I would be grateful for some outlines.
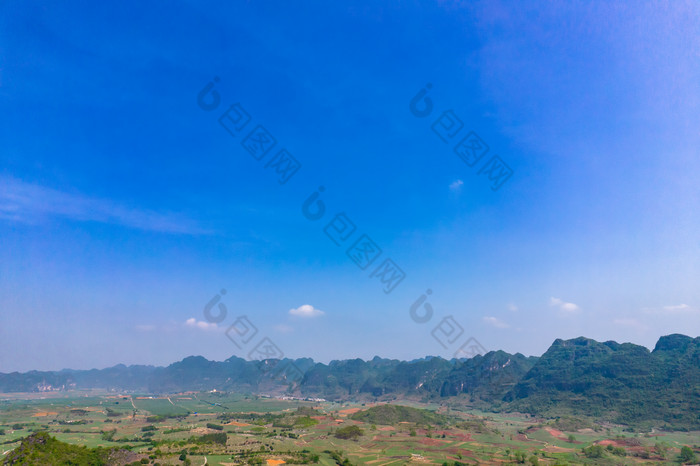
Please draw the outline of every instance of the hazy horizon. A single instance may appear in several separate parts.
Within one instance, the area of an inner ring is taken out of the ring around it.
[[[69,367],[36,369],[36,368],[24,371],[11,371],[13,372],[26,373],[34,370],[48,372],[67,370],[101,370],[111,368],[119,365],[128,366],[143,366],[166,367],[172,364],[180,362],[186,358],[193,357],[203,357],[210,361],[221,362],[233,357],[238,357],[244,360],[250,360],[241,355],[232,354],[231,356],[219,359],[213,358],[209,358],[200,354],[191,354],[176,360],[161,363],[137,362],[130,363],[122,361],[100,367]],[[308,356],[298,356],[292,357],[284,354],[283,358],[295,360],[305,358],[310,358],[316,363],[328,364],[334,361],[340,361],[354,359],[360,359],[366,362],[378,357],[381,359],[396,360],[409,362],[414,361],[431,358],[453,359],[437,355],[425,355],[421,357],[409,358],[403,358],[393,357],[376,354],[368,357],[353,356],[340,358],[322,359],[311,358]],[[519,353],[527,357],[541,357],[544,352],[539,354],[525,354],[519,351],[515,351],[510,354],[515,354]],[[653,351],[655,345],[648,347],[644,345],[638,345],[644,347],[650,351]],[[561,340],[569,340],[577,338],[589,338],[584,336],[580,336]],[[636,344],[638,343],[623,341],[617,341],[617,343],[627,343]],[[501,349],[488,349],[487,352],[492,351],[498,351]],[[683,335],[692,338],[698,338],[697,336],[687,335]],[[611,340],[609,340],[599,342],[604,343]],[[668,336],[663,334],[661,337]],[[550,345],[554,343],[553,340]]]

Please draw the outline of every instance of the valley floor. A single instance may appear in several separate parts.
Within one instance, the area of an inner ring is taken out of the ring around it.
[[[6,463],[23,439],[36,432],[47,432],[61,442],[80,446],[125,449],[131,452],[110,457],[114,464],[211,465],[267,464],[273,466],[285,463],[333,465],[365,464],[372,465],[435,464],[678,464],[682,447],[698,448],[700,432],[630,432],[619,426],[601,426],[574,419],[561,419],[557,422],[520,415],[497,414],[437,405],[410,403],[415,408],[413,422],[377,417],[359,421],[356,413],[373,408],[372,404],[313,402],[267,398],[251,395],[215,392],[185,393],[163,396],[85,391],[0,395],[0,461]]]

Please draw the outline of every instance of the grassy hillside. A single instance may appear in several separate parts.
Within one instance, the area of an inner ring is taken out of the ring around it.
[[[351,419],[371,424],[386,425],[394,425],[401,422],[408,422],[423,425],[444,425],[448,423],[448,417],[425,409],[419,409],[406,406],[388,404],[384,404],[360,411],[352,415]]]

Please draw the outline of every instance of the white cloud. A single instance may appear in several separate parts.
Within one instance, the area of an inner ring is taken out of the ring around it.
[[[214,330],[218,328],[216,323],[210,323],[202,321],[198,321],[194,318],[189,318],[185,323],[185,325],[192,328],[196,328],[204,330]]]
[[[64,192],[5,176],[0,176],[0,219],[13,222],[36,224],[53,217],[66,218],[75,221],[114,224],[141,230],[193,235],[209,233],[194,225],[190,220],[171,214],[165,214],[131,208],[117,204],[109,200],[89,197],[81,194]]]
[[[566,302],[558,298],[550,297],[550,306],[558,308],[562,312],[570,314],[576,313],[580,311],[580,307],[574,303]]]
[[[462,180],[458,179],[454,181],[449,185],[449,189],[454,192],[456,192],[460,191],[463,184],[464,184]]]
[[[274,327],[275,330],[280,333],[290,333],[294,330],[291,326],[284,324],[279,324]]]
[[[647,314],[678,314],[693,313],[698,312],[698,309],[692,307],[686,304],[680,304],[676,305],[667,305],[660,308],[644,308],[643,312]]]
[[[512,312],[516,312],[518,311],[518,307],[517,305],[513,303],[509,303],[508,308],[508,310]]]
[[[676,312],[688,312],[692,311],[692,309],[689,305],[685,304],[681,304],[677,305],[668,305],[663,307],[664,311],[671,312],[671,313]]]
[[[484,322],[497,328],[508,328],[509,326],[508,324],[499,319],[495,317],[490,316],[486,316],[482,318]]]
[[[289,309],[289,314],[294,316],[308,318],[321,316],[325,313],[321,310],[314,308],[312,305],[306,304],[303,305],[298,307],[299,308]]]

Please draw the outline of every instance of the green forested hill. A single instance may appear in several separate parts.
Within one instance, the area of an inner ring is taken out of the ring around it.
[[[511,410],[519,410],[543,415],[582,414],[625,424],[643,424],[681,428],[700,428],[700,338],[693,339],[682,335],[671,335],[661,338],[652,352],[641,346],[611,342],[600,343],[586,338],[578,338],[566,341],[557,340],[505,397]]]
[[[219,362],[197,356],[163,367],[121,365],[102,370],[16,373],[0,375],[0,392],[35,391],[48,384],[60,388],[104,388],[165,393],[199,390],[243,391],[257,393],[285,393],[298,396],[319,397],[331,400],[387,400],[406,397],[432,400],[457,399],[459,403],[478,403],[480,408],[528,412],[548,416],[569,414],[582,415],[628,424],[675,428],[700,428],[700,339],[675,334],[660,338],[654,350],[628,343],[601,342],[581,337],[570,340],[556,340],[540,358],[494,351],[468,359],[454,360],[431,357],[410,361],[376,358],[369,361],[358,359],[317,363],[310,359],[250,361],[235,357]],[[274,376],[276,366],[295,365],[301,377],[293,381]]]

